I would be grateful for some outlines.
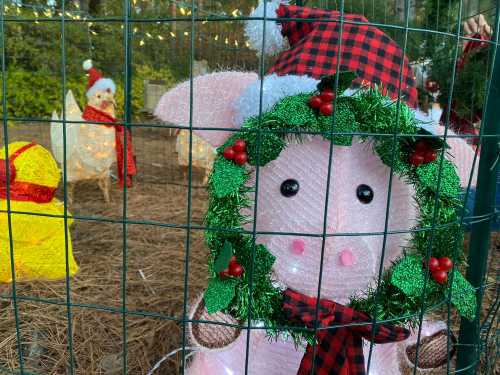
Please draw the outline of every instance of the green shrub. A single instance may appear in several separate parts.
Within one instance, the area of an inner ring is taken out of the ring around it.
[[[6,86],[7,114],[9,118],[49,119],[54,110],[60,113],[62,106],[62,83],[59,75],[48,75],[44,73],[30,72],[20,68],[16,68],[11,66],[6,73]],[[167,86],[171,86],[175,81],[169,69],[165,68],[158,70],[145,65],[134,67],[132,72],[131,103],[131,114],[134,119],[138,118],[144,103],[144,81],[161,79],[165,81]],[[83,74],[77,77],[73,75],[66,77],[66,89],[72,90],[82,110],[86,101],[85,94],[87,82],[87,77]],[[124,102],[124,82],[123,77],[112,77],[117,85],[117,118],[123,118]],[[0,100],[2,97],[2,90],[0,90]],[[0,113],[3,113],[1,105]]]

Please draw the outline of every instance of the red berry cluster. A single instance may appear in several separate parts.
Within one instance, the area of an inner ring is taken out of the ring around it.
[[[436,81],[430,80],[426,80],[425,85],[426,92],[427,91],[431,93],[435,93],[435,92],[439,91],[439,85]]]
[[[437,282],[443,284],[447,282],[448,278],[448,273],[453,267],[453,263],[450,258],[446,257],[437,258],[433,257],[430,257],[428,265],[428,268],[431,273],[433,279]]]
[[[221,278],[230,277],[228,276],[238,277],[242,275],[244,271],[244,268],[239,264],[238,264],[235,256],[232,256],[230,260],[228,268],[218,274]]]
[[[410,156],[409,162],[413,165],[416,166],[426,163],[429,163],[437,159],[437,151],[432,148],[423,140],[420,140],[416,142],[414,150]]]
[[[311,108],[319,110],[320,113],[326,116],[332,115],[333,111],[333,100],[335,96],[334,92],[331,90],[324,90],[318,95],[312,96],[309,100],[309,105]]]
[[[228,160],[232,160],[238,165],[244,165],[248,159],[248,155],[246,151],[246,141],[239,139],[234,142],[235,143],[231,146],[226,147],[223,151],[223,157]]]

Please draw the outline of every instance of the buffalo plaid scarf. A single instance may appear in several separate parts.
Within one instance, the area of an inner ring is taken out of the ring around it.
[[[417,91],[413,74],[407,60],[403,55],[401,48],[388,36],[379,29],[368,24],[368,20],[364,16],[353,14],[344,14],[344,23],[342,29],[340,70],[357,72],[358,78],[354,84],[370,83],[381,85],[392,98],[397,98],[400,84],[400,73],[402,64],[401,98],[409,105],[415,108],[417,104]],[[288,39],[291,48],[280,54],[270,71],[279,75],[306,75],[319,79],[325,75],[332,75],[336,73],[340,35],[340,12],[334,11],[281,4],[277,11],[278,22],[282,25],[282,35]]]
[[[321,299],[319,303],[318,322],[318,328],[330,328],[333,324],[342,326],[319,330],[317,334],[318,343],[315,348],[315,357],[313,346],[308,345],[297,375],[309,375],[314,366],[314,373],[318,375],[346,374],[353,375],[362,375],[366,374],[362,344],[363,338],[371,341],[373,329],[373,342],[378,343],[387,343],[405,340],[409,337],[410,332],[406,329],[387,324],[378,324],[373,327],[370,316],[329,300]],[[316,312],[317,298],[309,297],[294,291],[287,289],[284,293],[283,309],[286,317],[293,324],[304,325],[309,328],[315,328],[316,319]],[[356,324],[351,326],[343,325]]]

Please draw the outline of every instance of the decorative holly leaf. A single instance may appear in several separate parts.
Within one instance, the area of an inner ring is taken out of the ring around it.
[[[214,313],[222,310],[228,307],[233,299],[235,295],[235,290],[238,280],[232,279],[220,279],[216,277],[211,279],[210,280],[207,288],[204,294],[204,299],[205,305],[209,314],[213,314]]]
[[[460,272],[454,269],[452,290],[451,301],[457,309],[461,315],[467,319],[472,321],[476,314],[476,295],[474,287],[464,278]],[[451,272],[448,276],[451,277]]]
[[[222,198],[232,194],[236,193],[247,180],[247,175],[245,169],[242,167],[237,165],[231,161],[227,160],[221,157],[214,162],[214,171],[210,178],[210,188],[215,194],[217,198]]]
[[[439,162],[433,162],[421,165],[415,170],[422,187],[431,191],[435,194],[439,193],[440,197],[455,198],[459,195],[461,190],[460,181],[453,164],[449,160],[444,160],[442,166],[441,166]],[[440,179],[437,177],[441,175]],[[439,183],[439,190],[438,187],[438,181]]]
[[[422,296],[424,284],[424,273],[422,264],[422,258],[418,256],[404,256],[394,267],[392,272],[391,281],[392,284],[403,291],[406,295],[415,297]]]
[[[229,263],[231,258],[233,254],[233,249],[231,244],[229,241],[225,241],[223,247],[221,251],[215,260],[214,265],[214,271],[217,273],[221,272],[228,268]]]
[[[357,73],[350,71],[342,71],[338,73],[339,77],[338,84],[338,93],[342,93],[351,86],[353,80],[357,78]],[[318,84],[317,87],[319,91],[323,91],[327,89],[334,91],[335,85],[336,75],[327,75],[329,76],[324,76]]]

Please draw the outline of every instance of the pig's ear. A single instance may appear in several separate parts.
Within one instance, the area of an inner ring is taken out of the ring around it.
[[[467,138],[461,138],[451,130],[448,130],[446,142],[451,147],[446,151],[449,154],[447,158],[456,166],[458,174],[460,178],[461,186],[466,189],[472,172],[471,188],[476,187],[477,174],[479,162],[479,156],[474,164],[475,149],[464,140]],[[437,126],[437,130],[438,134],[443,135],[444,133],[444,126]]]
[[[234,103],[244,89],[259,78],[256,73],[233,72],[229,71],[209,74],[194,78],[192,94],[192,126],[207,128],[236,128],[235,122]],[[186,81],[171,89],[162,96],[155,110],[154,115],[163,121],[180,126],[190,126],[190,103],[191,93],[190,82]],[[208,130],[194,130],[198,135],[215,147],[220,146],[231,132]]]

